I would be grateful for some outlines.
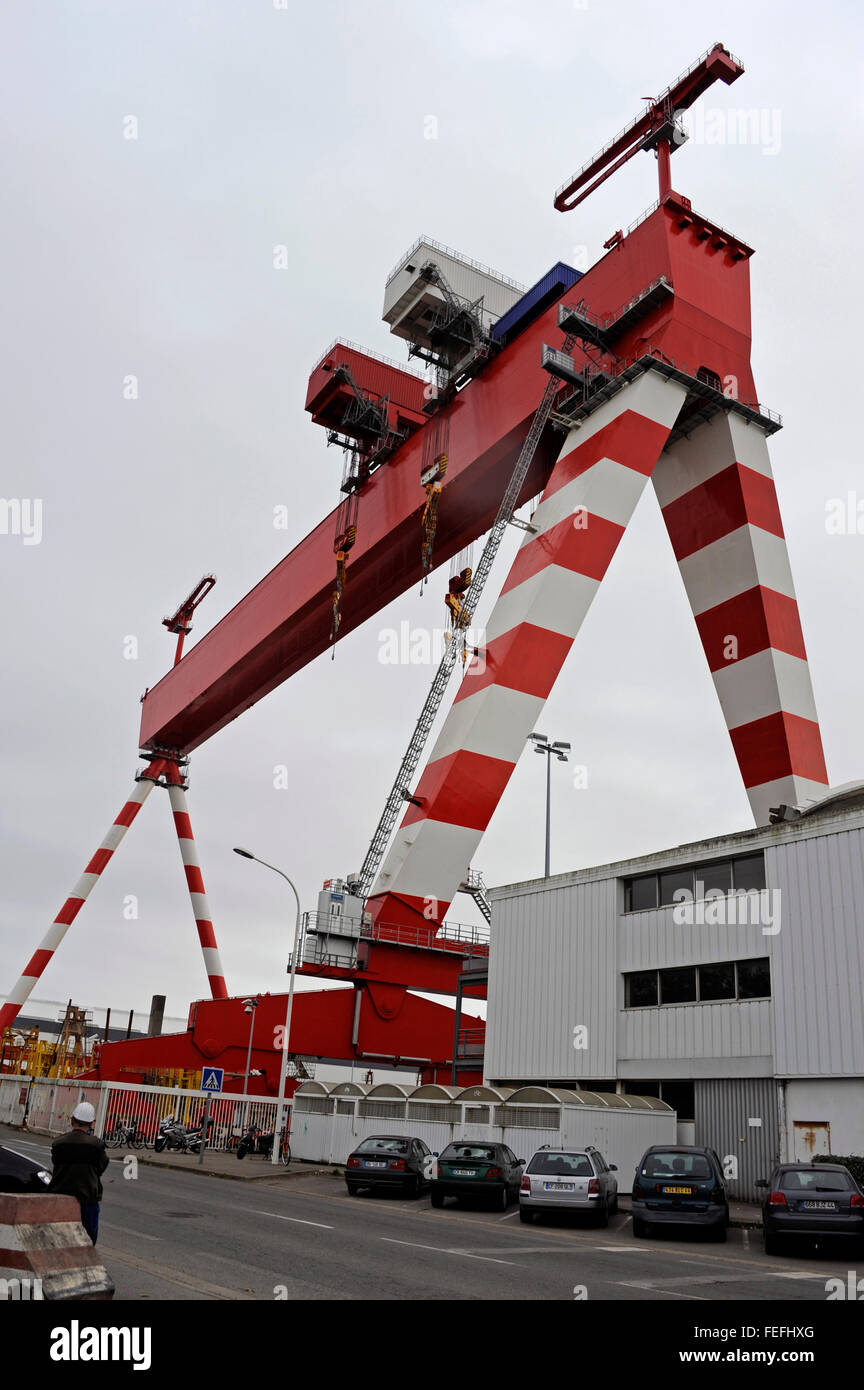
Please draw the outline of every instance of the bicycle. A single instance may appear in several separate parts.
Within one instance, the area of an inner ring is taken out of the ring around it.
[[[283,1166],[289,1166],[291,1160],[290,1137],[290,1130],[286,1127],[282,1133],[280,1141],[280,1161]]]
[[[104,1141],[107,1148],[114,1148],[126,1146],[140,1149],[145,1147],[146,1141],[145,1135],[139,1130],[137,1121],[130,1122],[116,1122],[113,1129],[105,1136]]]

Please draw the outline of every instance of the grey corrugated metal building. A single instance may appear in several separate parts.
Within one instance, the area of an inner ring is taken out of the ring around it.
[[[818,1152],[864,1153],[864,784],[834,792],[793,819],[623,862],[494,889],[485,1072],[490,1084],[519,1085],[531,1082],[656,1094],[676,1107],[681,1141],[709,1144],[738,1164],[733,1194],[753,1197],[753,1180],[764,1175],[773,1156],[806,1158]]]

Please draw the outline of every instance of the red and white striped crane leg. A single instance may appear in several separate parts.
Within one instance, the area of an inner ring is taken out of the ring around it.
[[[415,793],[422,804],[408,808],[367,905],[378,923],[439,922],[454,896],[550,692],[685,398],[684,387],[648,372],[624,388],[569,434],[532,521],[537,533],[525,536],[487,626],[483,660],[469,666]]]
[[[210,987],[212,999],[223,999],[229,996],[219,953],[188,811],[184,788],[180,783],[170,781],[168,786],[169,798],[189,892]]]
[[[794,805],[825,790],[827,775],[805,647],[765,435],[759,427],[731,414],[717,416],[671,447],[659,460],[653,481],[728,728],[756,824],[768,824],[770,808],[782,803]]]
[[[11,1025],[52,958],[54,953],[133,822],[165,765],[163,759],[155,759],[146,769],[94,855],[55,919],[0,1011],[0,1034],[4,1027]]]

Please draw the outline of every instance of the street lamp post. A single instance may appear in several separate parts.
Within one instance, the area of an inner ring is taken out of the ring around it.
[[[571,746],[569,742],[558,742],[550,743],[546,735],[538,733],[533,733],[528,737],[533,743],[535,752],[546,755],[547,760],[546,779],[546,811],[545,834],[545,878],[550,876],[551,803],[551,781],[550,770],[551,758],[553,754],[561,761],[566,762]]]
[[[279,1163],[282,1131],[284,1126],[284,1100],[291,1024],[301,923],[301,912],[299,896],[292,880],[281,870],[263,861],[246,849],[235,847],[234,852],[245,858],[253,860],[279,874],[289,885],[294,895],[296,907],[295,929],[287,1007],[282,1046],[282,1055],[276,1119],[271,1157],[271,1164]]]
[[[244,1111],[243,1123],[245,1128],[249,1122],[248,1085],[251,1063],[251,1054],[256,1012],[259,1002],[257,997],[250,997],[243,1001],[245,1012],[251,1015],[249,1039],[248,1043],[243,1095],[247,1102]]]

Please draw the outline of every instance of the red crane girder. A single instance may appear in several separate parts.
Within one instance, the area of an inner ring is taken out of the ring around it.
[[[140,747],[191,751],[325,650],[329,646],[336,561],[334,556],[335,514],[331,513],[166,674],[143,698]],[[481,376],[469,383],[452,402],[446,497],[435,538],[434,565],[441,564],[476,539],[493,523],[503,491],[547,380],[541,365],[541,344],[560,342],[556,304],[488,365]],[[426,498],[420,483],[422,427],[359,490],[356,520],[357,536],[351,554],[339,636],[347,634],[421,579],[421,515]],[[554,446],[551,437],[541,444],[520,496],[522,502],[541,491],[553,462]]]

